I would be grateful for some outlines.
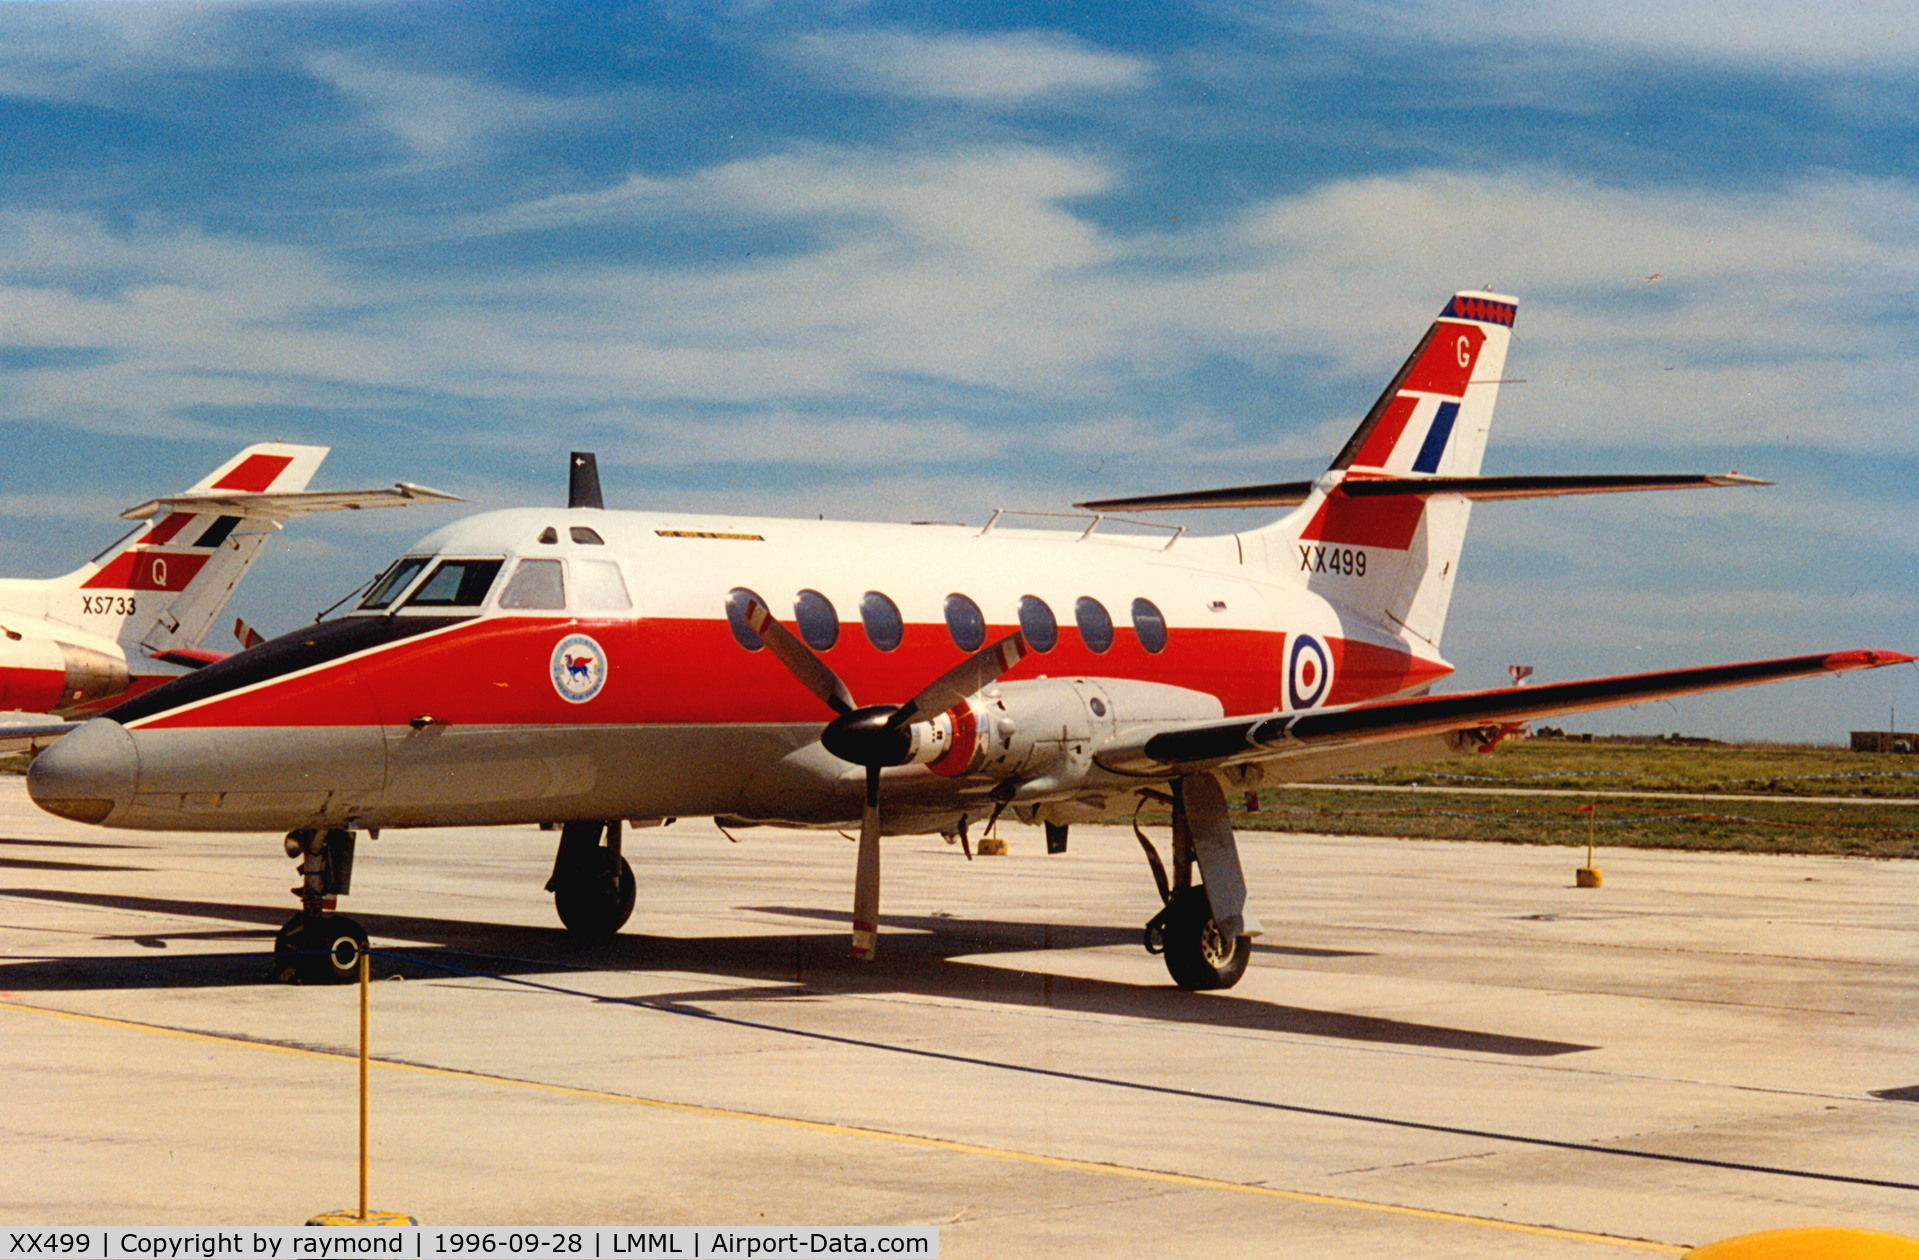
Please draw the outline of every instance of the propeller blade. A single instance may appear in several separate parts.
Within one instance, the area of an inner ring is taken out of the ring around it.
[[[745,611],[747,623],[770,652],[809,690],[841,716],[849,715],[857,706],[843,681],[800,640],[784,627],[761,602],[749,598]]]
[[[852,930],[852,955],[857,959],[869,961],[874,957],[877,937],[880,884],[880,829],[879,796],[881,768],[877,765],[866,767],[865,798],[858,844]]]
[[[938,714],[962,702],[1013,668],[1029,651],[1021,632],[1014,633],[986,646],[929,684],[888,719],[887,726],[895,729],[921,717]]]

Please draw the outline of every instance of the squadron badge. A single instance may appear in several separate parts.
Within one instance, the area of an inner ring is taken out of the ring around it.
[[[592,699],[599,693],[606,679],[607,665],[605,653],[594,639],[581,633],[565,636],[554,648],[550,662],[550,671],[554,687],[563,700],[574,703],[582,703]]]

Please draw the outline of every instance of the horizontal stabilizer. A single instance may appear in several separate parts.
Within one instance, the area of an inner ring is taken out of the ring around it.
[[[1279,759],[1311,749],[1409,739],[1471,730],[1787,679],[1910,663],[1919,658],[1897,652],[1862,650],[1706,666],[1639,674],[1399,699],[1207,722],[1154,734],[1135,747],[1105,750],[1098,758],[1103,766],[1129,773],[1158,773]]]
[[[316,512],[354,510],[459,502],[465,501],[458,496],[408,483],[397,483],[391,488],[358,490],[243,493],[192,492],[148,501],[121,512],[122,519],[145,520],[165,511],[189,513],[216,513],[221,515],[284,520]]]
[[[1457,495],[1476,502],[1589,494],[1773,484],[1760,479],[1730,473],[1719,475],[1671,474],[1467,476],[1459,477],[1379,477],[1349,476],[1339,483],[1339,492],[1351,498]],[[1291,506],[1305,502],[1316,485],[1310,480],[1212,490],[1081,502],[1073,506],[1088,511],[1134,511]]]

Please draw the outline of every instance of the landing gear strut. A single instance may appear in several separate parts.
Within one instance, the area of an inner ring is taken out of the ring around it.
[[[1165,907],[1145,926],[1144,941],[1148,953],[1163,954],[1170,975],[1181,988],[1194,991],[1230,988],[1241,979],[1250,957],[1253,937],[1262,929],[1246,911],[1244,882],[1222,790],[1213,775],[1192,775],[1173,783],[1173,867],[1170,884],[1156,852],[1141,834]],[[1204,883],[1192,883],[1194,865],[1198,866]]]
[[[367,948],[367,932],[350,917],[330,912],[337,897],[349,892],[355,835],[346,830],[298,830],[286,836],[287,855],[298,859],[302,883],[291,890],[301,899],[302,909],[286,922],[275,939],[273,976],[284,983],[302,982],[312,984],[345,983],[357,978],[360,958]]]
[[[636,899],[636,881],[630,867],[621,854],[622,827],[619,820],[564,823],[552,875],[545,888],[553,893],[559,918],[568,930],[581,936],[604,937],[617,933],[631,915]]]

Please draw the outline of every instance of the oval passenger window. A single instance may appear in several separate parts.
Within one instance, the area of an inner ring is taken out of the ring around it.
[[[965,594],[953,593],[946,597],[944,608],[946,623],[955,646],[966,652],[976,651],[983,646],[986,635],[986,623],[978,604]]]
[[[1168,639],[1168,629],[1163,615],[1154,603],[1144,598],[1137,598],[1132,602],[1131,611],[1134,629],[1141,645],[1150,653],[1159,653],[1166,647]]]
[[[903,623],[897,606],[888,596],[876,591],[867,591],[861,601],[861,616],[868,639],[874,647],[883,652],[890,652],[898,648],[903,638]]]
[[[1036,596],[1026,595],[1019,602],[1019,624],[1028,644],[1034,651],[1042,653],[1050,652],[1057,643],[1057,623],[1052,611],[1045,601]]]
[[[745,588],[736,588],[730,592],[726,602],[726,611],[729,627],[737,642],[748,650],[757,651],[765,645],[746,620],[746,611],[749,601],[757,601],[764,607],[764,601],[754,592]]]
[[[1110,615],[1098,600],[1082,596],[1075,603],[1075,617],[1081,639],[1093,653],[1106,653],[1114,642],[1114,628]]]
[[[801,591],[795,600],[794,611],[803,641],[816,651],[823,651],[835,646],[840,632],[840,622],[836,611],[830,600],[818,591],[807,589]]]

